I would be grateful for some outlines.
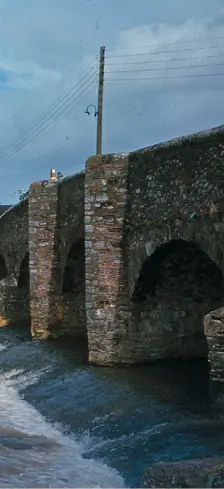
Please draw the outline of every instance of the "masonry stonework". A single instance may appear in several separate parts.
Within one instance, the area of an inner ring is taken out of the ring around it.
[[[55,181],[33,182],[28,197],[5,211],[0,217],[0,325],[27,323],[33,337],[39,339],[63,336],[88,337],[89,362],[96,365],[128,365],[174,357],[187,358],[209,356],[210,374],[218,390],[224,387],[224,146],[224,126],[211,130],[126,154],[95,156],[87,160],[85,172]]]
[[[55,336],[62,320],[60,288],[60,266],[59,243],[58,220],[58,185],[53,181],[35,182],[30,186],[29,197],[29,259],[30,281],[30,304],[31,326],[31,333],[34,338],[40,339]]]
[[[29,195],[29,248],[30,292],[31,333],[33,337],[40,339],[68,335],[78,337],[86,337],[86,332],[84,282],[85,284],[84,248],[84,175],[80,174],[60,181],[51,180],[40,182],[35,182],[31,185]]]
[[[30,322],[29,313],[29,282],[28,263],[27,259],[28,253],[28,201],[25,199],[16,205],[10,208],[6,209],[4,213],[0,216],[0,326],[13,325],[18,325],[22,324],[29,326]]]
[[[193,136],[132,153],[130,157],[130,223],[128,244],[129,264],[129,292],[133,314],[132,329],[140,332],[134,335],[132,345],[136,342],[134,350],[139,352],[137,360],[175,356],[189,357],[195,352],[197,356],[205,351],[203,345],[203,335],[206,335],[210,363],[213,364],[215,359],[223,373],[223,354],[221,346],[223,334],[220,327],[217,335],[211,321],[206,320],[206,328],[203,328],[203,317],[223,306],[224,302],[223,276],[224,266],[223,244],[224,232],[224,185],[223,181],[224,159],[224,128]],[[141,297],[141,291],[147,283],[147,298]],[[134,293],[140,284],[139,301],[134,298]],[[136,313],[139,318],[139,306],[142,312],[140,321],[136,321]],[[171,258],[177,265],[169,264]],[[157,270],[156,275],[153,280],[153,271]],[[162,347],[161,338],[166,338]],[[150,334],[149,322],[153,329]],[[183,256],[178,261],[178,253]],[[148,272],[144,278],[144,268]],[[167,280],[167,268],[170,272]]]
[[[60,238],[61,272],[61,285],[63,316],[63,326],[60,334],[73,336],[79,338],[87,338],[85,300],[85,265],[84,210],[84,188],[85,176],[84,171],[80,173],[63,179],[59,183],[59,216]]]
[[[86,302],[89,349],[89,361],[94,364],[112,365],[120,362],[118,346],[126,326],[125,319],[129,314],[126,294],[127,284],[124,249],[125,238],[124,233],[124,225],[127,202],[128,159],[124,156],[113,157],[106,156],[89,158],[86,168],[85,189],[85,234],[86,256]]]
[[[223,328],[223,323],[224,287],[223,281],[224,263],[223,247],[224,231],[224,126],[213,130],[123,155],[111,155],[89,159],[86,166],[86,250],[87,327],[89,342],[89,357],[91,362],[97,364],[137,364],[156,359],[176,357],[206,356],[208,351],[211,364],[219,365],[219,378],[224,379]],[[214,326],[217,309],[219,316],[219,326]],[[125,178],[120,172],[125,169]],[[119,219],[119,227],[114,223]]]

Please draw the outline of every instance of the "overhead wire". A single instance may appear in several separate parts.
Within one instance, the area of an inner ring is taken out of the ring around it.
[[[182,44],[195,43],[207,41],[212,42],[210,41],[224,40],[224,36],[215,36],[217,37],[213,37],[207,38],[208,37],[198,39],[194,39],[180,40],[167,42],[159,43],[147,44],[143,44],[136,46],[125,46],[122,48],[111,48],[107,49],[107,52],[115,52],[131,50],[136,49],[146,48],[157,47],[165,45],[171,45]]]
[[[56,114],[61,115],[70,113],[72,111],[65,111],[71,107],[72,110],[74,110],[74,103],[79,101],[79,96],[85,95],[85,90],[89,89],[89,81],[94,77],[90,84],[91,85],[97,81],[98,74],[97,72],[93,72],[91,77],[87,78],[87,74],[90,70],[86,70],[77,81],[73,83],[71,88],[70,88],[59,97],[53,105],[47,110],[18,138],[5,149],[0,155],[0,162],[4,162],[8,158],[7,153],[11,150],[18,152],[22,148],[40,134],[45,129],[46,123],[52,123],[52,117],[55,117]],[[85,89],[80,95],[79,91],[85,88]],[[82,80],[85,80],[83,84],[79,85]],[[9,157],[13,156],[10,153]],[[40,123],[43,121],[42,125]],[[2,168],[1,164],[0,168]]]
[[[224,74],[224,72],[220,72],[222,73],[209,73],[186,75],[167,76],[153,77],[148,77],[128,78],[123,78],[109,79],[105,79],[106,82],[111,82],[130,81],[137,81],[142,80],[140,81],[149,80],[153,80],[172,79],[191,78],[202,77],[223,76]]]
[[[116,55],[117,56],[111,55],[106,57],[105,72],[105,82],[116,82],[154,80],[160,80],[184,78],[211,77],[222,76],[223,74],[219,72],[209,73],[201,73],[187,74],[185,71],[194,69],[199,71],[203,68],[219,67],[224,66],[224,62],[222,62],[224,52],[215,53],[202,55],[202,56],[173,57],[166,59],[139,59],[139,57],[144,56],[150,57],[153,55],[158,55],[185,52],[196,52],[210,49],[220,48],[220,45],[207,45],[209,46],[189,47],[182,49],[170,49],[158,51]],[[153,73],[155,72],[164,72],[164,75],[158,76],[145,77],[137,76],[135,77],[131,74],[149,73]],[[191,64],[183,63],[186,61],[192,61],[195,60],[201,60],[201,63]],[[213,60],[215,58],[221,58],[219,62],[205,62],[205,59]],[[118,75],[123,74],[129,74],[131,77],[113,77],[114,74]],[[177,75],[166,75],[167,71],[177,71]],[[169,63],[176,63],[180,62],[184,64],[169,66]],[[119,62],[113,62],[113,58],[119,58]],[[135,59],[126,61],[126,57]],[[158,63],[164,64],[164,66],[158,67]],[[125,69],[125,65],[129,65],[129,69]],[[182,70],[184,73],[178,73],[178,70]],[[224,37],[219,37],[218,39],[224,39]],[[141,66],[149,65],[145,68]],[[112,63],[109,61],[112,57]],[[157,66],[151,66],[155,63]]]
[[[115,73],[136,73],[147,72],[158,71],[177,70],[184,69],[201,68],[215,66],[224,66],[224,62],[220,63],[209,63],[201,65],[195,65],[171,67],[159,68],[138,69],[128,70],[113,70],[106,72],[106,74]]]
[[[74,108],[75,104],[80,100],[97,80],[98,76],[97,66],[95,58],[95,67],[92,59],[91,62],[83,73],[76,82],[72,82],[55,102],[37,118],[37,120],[14,141],[0,153],[0,163],[6,163],[26,147],[44,131],[53,127],[59,122],[59,118],[64,115],[68,115]],[[197,47],[189,47],[182,49],[170,49],[159,51],[139,53],[137,52],[130,54],[107,55],[108,52],[114,51],[118,52],[118,49],[110,49],[106,51],[105,62],[105,67],[110,66],[130,65],[145,64],[150,65],[156,63],[180,62],[188,60],[222,57],[223,53],[206,55],[203,58],[199,56],[166,59],[162,59],[151,60],[120,61],[117,63],[108,63],[107,60],[117,58],[120,60],[128,58],[144,57],[148,56],[174,53],[202,51],[208,49],[212,50],[221,47],[217,45],[208,45]],[[105,82],[131,82],[190,78],[223,76],[224,73],[212,73],[182,74],[170,76],[165,76],[117,78],[110,78],[106,75],[112,74],[127,73],[131,74],[136,73],[175,70],[185,70],[195,68],[202,68],[214,66],[223,66],[224,63],[209,63],[201,65],[177,66],[162,68],[134,69],[129,70],[121,69],[105,71]],[[168,43],[139,46],[136,49],[150,48],[157,46],[193,43],[202,41],[203,39],[199,39],[184,41],[176,41]],[[224,37],[217,37],[215,38],[210,38],[209,42],[223,39]],[[126,49],[135,49],[133,46]],[[0,165],[0,170],[1,168],[5,165]]]
[[[82,92],[77,94],[78,96],[71,101],[66,106],[61,113],[59,113],[57,118],[47,126],[43,125],[36,131],[32,134],[24,141],[22,143],[18,142],[18,146],[14,147],[13,152],[0,159],[0,163],[5,163],[4,165],[0,165],[0,170],[13,158],[24,149],[28,147],[26,146],[33,141],[38,136],[47,129],[52,129],[60,122],[61,118],[59,119],[60,116],[68,116],[74,109],[74,104],[80,101],[82,97],[87,95],[88,92],[89,94],[89,90],[95,83],[98,77],[94,77],[96,78],[90,82],[87,86],[83,87]]]
[[[88,88],[80,94],[80,96],[77,102],[80,102],[83,98],[87,96],[91,93],[94,86],[94,82],[92,81]],[[52,123],[53,124],[46,127],[44,132],[47,133],[55,127],[57,126],[57,125],[61,120],[62,119],[57,119]],[[17,153],[10,155],[7,161],[1,166],[0,165],[0,169],[4,168],[8,163],[8,161],[12,160],[16,155]],[[19,153],[21,153],[25,150],[28,151],[32,148],[32,144],[30,147],[26,145],[24,145],[19,151]],[[72,107],[71,107],[67,109],[64,115],[67,116],[75,109]],[[39,157],[38,160],[40,159]]]
[[[55,102],[46,109],[34,122],[27,130],[20,134],[19,139],[25,135],[38,124],[48,115],[59,105],[71,95],[74,90],[78,85],[81,81],[83,81],[94,67],[88,65],[87,69],[84,72],[77,80],[74,84],[74,82],[69,84],[66,90],[57,98]],[[0,157],[1,155],[3,153],[0,153]],[[92,66],[92,61],[91,64]]]
[[[194,60],[212,58],[216,58],[224,55],[224,52],[221,53],[213,55],[207,55],[203,56],[203,58],[200,56],[187,57],[179,58],[158,59],[154,59],[149,61],[127,61],[116,63],[109,63],[107,62],[106,66],[115,66],[126,65],[130,65],[135,64],[133,65],[146,64],[162,63],[167,62],[165,63],[175,62],[190,61]]]
[[[29,133],[31,129],[32,129],[42,121],[45,117],[50,115],[55,109],[60,108],[57,106],[60,106],[62,102],[66,101],[66,99],[70,99],[70,96],[76,87],[78,87],[79,83],[83,81],[86,77],[90,71],[89,66],[74,84],[74,82],[68,86],[67,90],[60,96],[58,98],[50,107],[41,114],[27,130],[20,134],[20,135],[16,140],[21,140],[21,138]],[[14,142],[10,144],[10,148],[15,144]],[[1,151],[0,156],[1,158],[2,153]],[[64,104],[63,102],[62,107]]]
[[[204,46],[196,48],[188,48],[172,50],[161,51],[157,51],[140,53],[126,54],[114,55],[110,55],[109,57],[110,59],[119,58],[123,58],[139,56],[148,56],[162,54],[166,54],[183,52],[196,51],[208,49],[215,49],[219,47],[218,45],[214,45],[212,46]],[[105,57],[108,58],[108,56]]]

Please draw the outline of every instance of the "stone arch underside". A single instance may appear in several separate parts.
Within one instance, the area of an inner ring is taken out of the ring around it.
[[[224,281],[222,272],[212,259],[193,242],[176,239],[159,246],[153,253],[144,260],[134,288],[131,303],[132,318],[130,323],[133,339],[134,349],[133,353],[136,357],[136,361],[143,361],[175,357],[177,358],[208,357],[208,347],[203,324],[205,316],[211,311],[216,310],[224,305]]]
[[[26,253],[26,254],[21,263],[19,272],[18,281],[18,288],[20,289],[29,290],[29,253]]]
[[[0,312],[1,320],[0,318],[1,325],[8,325],[29,327],[30,324],[29,319],[29,256],[27,252],[20,264],[17,277],[12,274],[9,275],[6,264],[0,259],[0,274],[1,278],[0,285]]]
[[[149,230],[147,229],[140,233],[140,235],[135,235],[130,239],[129,250],[129,275],[128,279],[129,293],[129,297],[132,297],[133,292],[141,270],[144,261],[154,253],[156,249],[172,241],[177,241],[192,242],[208,255],[218,266],[224,275],[224,256],[223,241],[224,235],[221,229],[216,227],[210,218],[207,220],[194,220],[191,222],[186,222],[176,230],[171,230],[169,225],[157,232],[153,229]]]
[[[74,241],[69,251],[66,264],[64,270],[62,284],[63,316],[63,333],[79,338],[87,337],[85,306],[85,245],[84,236]]]
[[[20,310],[20,321],[26,324],[30,327],[30,285],[29,262],[29,253],[27,252],[23,258],[21,262],[19,272],[17,285],[18,291],[18,306]]]
[[[8,272],[5,260],[2,254],[0,254],[0,281],[6,278],[8,274]]]
[[[8,272],[5,260],[2,254],[0,254],[0,327],[3,326],[7,325],[6,308],[6,287],[4,283],[6,278],[7,278]]]

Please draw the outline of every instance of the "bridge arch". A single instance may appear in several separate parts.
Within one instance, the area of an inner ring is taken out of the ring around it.
[[[8,273],[8,271],[7,267],[6,262],[2,254],[0,252],[0,281],[7,277]]]
[[[30,329],[30,306],[29,302],[30,298],[30,285],[29,262],[29,252],[26,253],[21,262],[17,282],[17,307],[19,311],[19,315],[20,319],[19,324],[22,326]]]
[[[63,274],[62,285],[63,310],[64,312],[63,323],[63,327],[65,334],[68,329],[70,336],[83,337],[87,338],[85,307],[85,241],[84,236],[77,238],[73,243],[70,248]]]
[[[214,263],[216,263],[224,275],[224,261],[223,234],[214,225],[209,218],[206,222],[205,222],[200,221],[184,222],[183,225],[173,230],[165,223],[159,231],[152,228],[148,229],[147,226],[143,233],[140,235],[135,234],[129,243],[129,295],[131,298],[137,281],[144,262],[149,257],[160,247],[173,241],[193,242],[199,248],[209,256]]]
[[[198,357],[208,357],[208,347],[203,324],[205,316],[210,312],[223,306],[224,290],[224,278],[221,269],[211,258],[208,254],[199,247],[197,243],[180,239],[174,239],[161,245],[152,253],[143,260],[138,277],[135,283],[131,300],[132,316],[133,325],[132,330],[136,331],[135,343],[138,344],[138,349],[139,360],[144,361],[152,359],[159,359],[175,357],[183,358]]]
[[[21,289],[28,289],[29,287],[29,253],[27,252],[25,256],[22,260],[20,267],[18,279],[18,288]]]
[[[64,269],[63,279],[62,286],[62,293],[77,292],[81,283],[83,282],[85,275],[85,246],[84,237],[81,237],[74,242],[71,247],[68,254],[67,262]]]

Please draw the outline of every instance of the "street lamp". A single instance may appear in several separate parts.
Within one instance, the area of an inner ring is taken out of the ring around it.
[[[95,117],[97,117],[98,113],[96,106],[93,104],[89,104],[86,109],[84,113],[89,114],[87,115],[91,115],[90,110],[89,112],[89,107],[93,107],[95,109],[94,116]]]

